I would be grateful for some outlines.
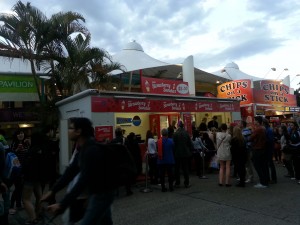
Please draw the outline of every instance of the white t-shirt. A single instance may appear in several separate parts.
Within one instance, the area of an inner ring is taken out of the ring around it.
[[[147,145],[148,151],[147,149],[148,153],[149,154],[157,154],[157,146],[155,140],[153,138],[149,138],[148,141],[148,147]]]

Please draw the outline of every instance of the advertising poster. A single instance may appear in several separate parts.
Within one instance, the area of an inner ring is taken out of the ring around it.
[[[113,138],[113,126],[95,126],[95,137],[97,141],[102,142],[111,141]]]
[[[189,95],[189,91],[188,82],[173,80],[158,79],[154,78],[142,77],[141,80],[143,94],[144,93],[158,94],[171,95],[185,96]]]
[[[217,97],[220,98],[224,98],[237,99],[241,101],[240,104],[242,104],[240,105],[253,103],[253,97],[251,85],[251,80],[249,79],[246,79],[242,80],[236,80],[229,82],[224,83],[218,86],[217,89],[218,94]]]
[[[254,93],[254,100],[256,103],[267,104],[277,105],[284,106],[296,106],[297,104],[295,95],[289,94],[289,87],[285,85],[280,83],[280,81],[268,80],[263,80],[261,81],[260,82],[260,90],[255,90]]]
[[[251,105],[247,106],[242,106],[241,109],[241,114],[242,120],[246,121],[248,125],[252,125],[254,122],[254,107],[252,103]]]
[[[165,100],[143,99],[133,99],[121,98],[123,99],[115,98],[104,98],[93,96],[92,99],[92,112],[235,112],[239,111],[240,103],[239,101],[229,103],[223,102],[191,101],[186,101],[182,100],[178,101],[174,100]]]

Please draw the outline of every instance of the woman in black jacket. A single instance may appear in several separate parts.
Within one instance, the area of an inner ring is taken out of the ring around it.
[[[233,133],[231,141],[231,146],[232,160],[236,171],[240,179],[236,186],[241,187],[245,187],[245,179],[246,171],[245,167],[247,155],[246,148],[246,143],[242,134],[241,129],[237,126],[236,125],[233,129]]]

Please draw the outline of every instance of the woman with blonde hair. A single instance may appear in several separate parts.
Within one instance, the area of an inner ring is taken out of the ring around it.
[[[217,156],[220,164],[219,177],[219,186],[223,186],[225,181],[226,188],[231,186],[230,175],[230,166],[232,157],[231,152],[231,145],[230,147],[231,136],[227,131],[227,126],[226,124],[222,124],[220,128],[221,128],[221,132],[216,132]]]
[[[233,160],[234,167],[240,180],[238,181],[240,182],[235,185],[238,187],[245,187],[245,182],[246,170],[245,168],[247,157],[246,143],[241,130],[239,126],[234,126],[233,131],[232,138],[230,144],[231,144],[232,162]]]

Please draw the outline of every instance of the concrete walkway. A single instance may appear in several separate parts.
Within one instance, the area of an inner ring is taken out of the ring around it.
[[[151,186],[153,191],[148,193],[144,193],[139,190],[143,189],[142,183],[134,187],[132,196],[126,197],[124,188],[120,188],[119,194],[114,203],[112,209],[114,225],[210,225],[264,225],[268,224],[277,225],[300,225],[300,186],[297,182],[285,177],[286,169],[281,165],[276,165],[278,176],[278,184],[271,184],[269,188],[263,189],[257,189],[252,186],[256,183],[249,184],[244,188],[234,187],[218,187],[217,171],[207,175],[208,179],[202,180],[191,174],[191,188],[176,188],[174,192],[168,192],[162,193],[159,186]],[[15,215],[9,217],[11,225],[23,225],[26,217],[24,209]],[[61,217],[57,217],[54,224],[61,224]]]

